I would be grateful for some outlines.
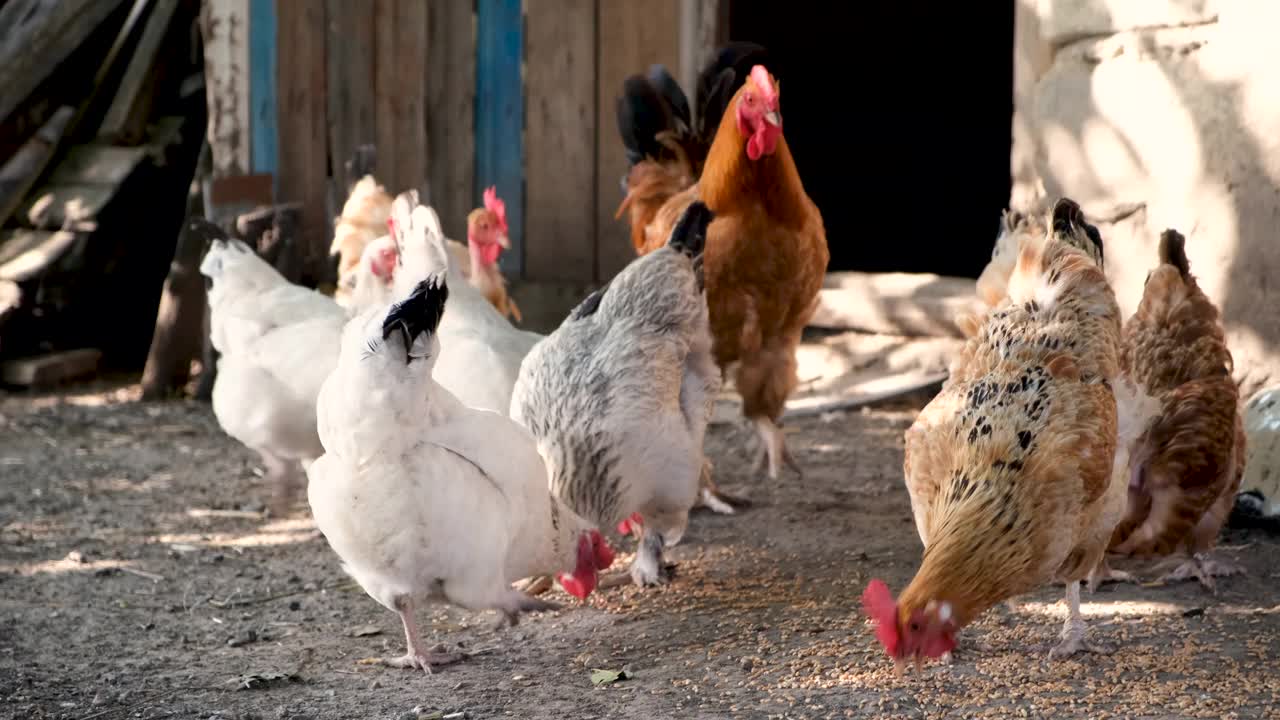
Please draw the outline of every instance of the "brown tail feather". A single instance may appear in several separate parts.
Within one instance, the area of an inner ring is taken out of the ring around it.
[[[1188,279],[1190,274],[1189,262],[1185,253],[1185,237],[1177,231],[1172,229],[1167,229],[1161,234],[1159,244],[1159,258],[1161,263],[1175,266],[1184,280]]]

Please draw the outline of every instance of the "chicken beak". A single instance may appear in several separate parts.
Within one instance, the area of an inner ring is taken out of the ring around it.
[[[776,111],[770,111],[764,113],[764,120],[775,127],[781,127],[781,121],[780,114]]]
[[[510,241],[508,235],[504,233],[499,235],[497,239],[498,244],[504,249],[511,249]]]

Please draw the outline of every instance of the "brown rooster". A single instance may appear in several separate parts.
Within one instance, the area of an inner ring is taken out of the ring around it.
[[[1231,376],[1234,361],[1226,344],[1219,311],[1198,287],[1186,256],[1183,235],[1168,229],[1160,237],[1158,266],[1148,274],[1140,306],[1124,326],[1122,366],[1136,384],[1161,404],[1160,413],[1141,433],[1130,455],[1128,510],[1111,539],[1111,551],[1121,555],[1165,556],[1182,550],[1191,556],[1168,576],[1168,580],[1194,577],[1207,589],[1216,593],[1213,577],[1243,572],[1235,562],[1210,556],[1220,530],[1230,513],[1244,470],[1245,436],[1238,404],[1238,389]],[[1132,579],[1125,573],[1110,571],[1110,579]]]
[[[956,644],[955,634],[990,607],[1051,582],[1065,582],[1069,612],[1060,643],[1049,653],[1052,659],[1095,648],[1087,642],[1079,605],[1079,585],[1102,559],[1112,530],[1124,511],[1127,456],[1115,454],[1141,426],[1124,414],[1132,388],[1119,386],[1119,310],[1102,268],[1102,242],[1096,228],[1086,223],[1078,205],[1065,197],[1053,205],[1046,235],[1024,238],[1009,280],[1007,302],[976,323],[944,386],[905,434],[904,475],[924,553],[917,573],[895,602],[883,581],[873,579],[863,597],[866,613],[878,622],[877,635],[897,665],[947,655]],[[1118,418],[1117,395],[1126,395]]]
[[[814,310],[830,256],[821,215],[805,191],[782,131],[777,80],[762,65],[754,65],[726,105],[697,183],[667,198],[643,229],[644,241],[637,243],[640,255],[662,246],[678,218],[694,200],[702,200],[716,215],[708,230],[704,269],[716,361],[723,372],[735,366],[734,382],[744,402],[743,414],[755,424],[761,441],[756,470],[767,465],[770,478],[777,478],[782,462],[800,470],[785,447],[784,435],[778,422],[789,394],[797,384],[795,352],[804,327]],[[629,198],[648,189],[637,178],[638,164],[629,177]],[[639,206],[632,206],[634,228]]]

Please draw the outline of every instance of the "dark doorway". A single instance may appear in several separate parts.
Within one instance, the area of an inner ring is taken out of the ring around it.
[[[781,82],[785,132],[807,191],[822,212],[831,253],[830,270],[929,272],[975,278],[989,258],[1001,211],[1008,201],[1013,91],[1013,3],[941,3],[918,0],[866,3],[775,2],[730,0],[730,39],[758,42],[769,50],[774,72]]]

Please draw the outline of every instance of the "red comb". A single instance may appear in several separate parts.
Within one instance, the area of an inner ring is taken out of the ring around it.
[[[395,232],[395,224],[393,219],[389,217],[386,222],[388,230],[391,234]]]
[[[769,103],[776,102],[776,91],[770,77],[769,73],[763,65],[756,65],[752,68],[750,76],[764,100]]]
[[[615,553],[598,531],[592,530],[592,536],[597,570],[602,570],[606,569],[612,565]]]
[[[887,585],[879,579],[872,579],[862,595],[863,611],[876,622],[876,636],[890,655],[895,655],[899,641],[899,635],[897,625],[897,612],[896,603]]]
[[[567,593],[584,601],[591,591],[585,584],[577,578],[563,573],[557,574],[557,580]]]
[[[496,186],[491,186],[484,191],[483,195],[484,205],[486,209],[494,213],[497,217],[499,225],[505,233],[507,226],[504,201],[497,197],[496,192]]]

